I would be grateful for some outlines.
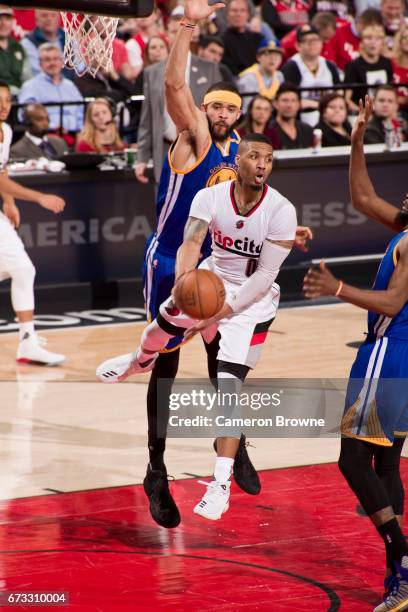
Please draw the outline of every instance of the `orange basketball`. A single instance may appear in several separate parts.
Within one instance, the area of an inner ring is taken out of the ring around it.
[[[225,298],[225,289],[222,281],[217,275],[210,271],[203,269],[196,269],[181,276],[174,288],[174,295],[176,306],[183,312],[189,316],[196,319],[207,319],[217,314],[224,304]]]

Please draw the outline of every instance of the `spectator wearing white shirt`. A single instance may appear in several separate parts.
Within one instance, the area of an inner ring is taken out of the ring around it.
[[[331,86],[340,82],[339,74],[335,64],[325,59],[321,54],[323,45],[323,41],[315,27],[309,25],[299,26],[296,33],[298,53],[294,56],[283,66],[282,71],[286,81],[295,84],[298,88],[321,87],[326,87]],[[301,105],[301,109],[317,109],[313,112],[305,112],[301,113],[301,120],[314,127],[319,120],[319,102],[321,94],[319,89],[311,90],[302,93]]]
[[[38,102],[44,104],[55,102],[82,102],[83,98],[75,84],[62,75],[63,65],[63,58],[59,46],[51,43],[46,43],[39,48],[39,52],[41,71],[37,76],[25,82],[19,94],[19,104]],[[62,115],[63,124],[60,126],[60,106],[47,106],[50,119],[50,126],[53,130],[62,127],[65,132],[78,132],[82,128],[84,112],[83,104],[65,106]]]

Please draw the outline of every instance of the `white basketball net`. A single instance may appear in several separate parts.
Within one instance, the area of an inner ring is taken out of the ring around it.
[[[79,77],[88,72],[94,77],[100,69],[108,71],[112,70],[112,45],[115,37],[119,19],[112,17],[61,12],[65,33],[64,61],[67,67],[74,69]]]

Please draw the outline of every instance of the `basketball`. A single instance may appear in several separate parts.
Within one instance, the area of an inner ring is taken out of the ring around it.
[[[225,289],[222,280],[214,273],[210,271],[202,269],[197,269],[184,274],[177,282],[174,289],[174,295],[176,306],[183,312],[189,316],[196,319],[207,319],[217,314],[223,306],[225,299]]]

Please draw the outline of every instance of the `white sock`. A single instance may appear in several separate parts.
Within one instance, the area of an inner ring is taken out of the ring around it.
[[[234,462],[234,458],[222,457],[217,457],[214,472],[214,476],[215,480],[223,484],[227,483],[231,476]]]
[[[28,322],[20,323],[19,326],[19,337],[20,341],[23,339],[26,334],[33,335],[35,331],[34,328],[34,321],[30,321]]]

